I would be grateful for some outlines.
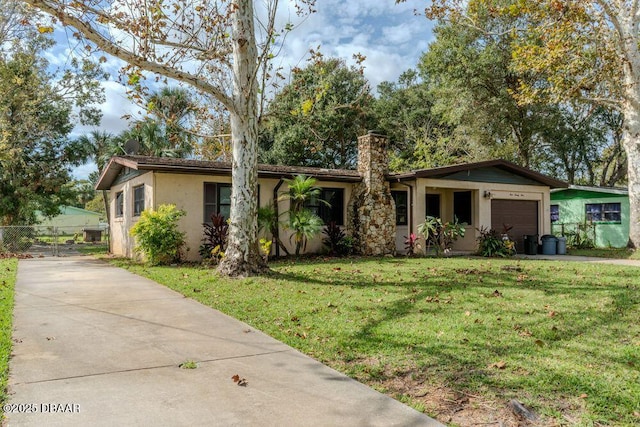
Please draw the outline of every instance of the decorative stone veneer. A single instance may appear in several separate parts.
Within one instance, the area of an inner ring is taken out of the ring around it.
[[[368,134],[358,138],[358,170],[364,180],[355,186],[348,207],[348,222],[350,230],[357,243],[357,248],[362,255],[369,256],[395,254],[396,227],[395,222],[395,205],[392,198],[389,184],[386,179],[387,167],[387,152],[388,138],[370,131]]]

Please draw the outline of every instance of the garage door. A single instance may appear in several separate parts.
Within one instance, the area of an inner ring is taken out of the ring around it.
[[[516,248],[519,253],[523,253],[524,249],[523,236],[527,234],[538,234],[538,201],[507,200],[493,199],[491,207],[491,227],[501,233],[505,225],[513,227],[509,232],[510,237],[516,241]]]

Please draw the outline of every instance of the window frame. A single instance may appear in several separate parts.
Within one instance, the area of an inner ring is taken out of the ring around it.
[[[409,196],[407,191],[403,190],[392,190],[391,193],[396,209],[396,216],[395,220],[397,226],[405,226],[409,223],[408,219],[409,207]],[[402,213],[399,213],[399,209],[398,196],[404,197],[404,205],[399,205],[404,207],[404,216],[402,216]]]
[[[559,204],[551,204],[550,207],[550,219],[551,223],[555,223],[560,221],[560,209]],[[555,215],[555,220],[554,218]]]
[[[115,207],[115,216],[116,218],[120,218],[124,217],[124,191],[120,191],[115,193],[115,199],[114,197]]]
[[[230,218],[231,199],[232,195],[231,194],[231,184],[223,183],[218,183],[216,187],[216,192],[217,214],[221,214],[223,206],[228,208],[229,215],[227,216],[223,215],[226,221]],[[226,189],[229,188],[229,199],[228,203],[222,203],[221,198],[222,189]]]
[[[222,211],[220,210],[221,205],[225,206],[229,206],[229,211],[230,209],[231,201],[228,203],[221,204],[220,199],[221,188],[227,188],[231,189],[231,183],[207,182],[203,182],[203,223],[207,224],[211,224],[211,214],[218,214]],[[213,194],[209,194],[213,197],[213,202],[207,198],[207,187],[212,185],[213,189]],[[210,212],[209,216],[206,212]],[[225,216],[225,220],[229,218]]]
[[[593,223],[597,223],[622,224],[622,204],[619,202],[615,202],[613,203],[585,203],[585,221]],[[597,213],[600,219],[593,219],[593,213]],[[591,211],[590,213],[590,209],[595,207],[599,207],[597,211]],[[617,219],[611,219],[611,214],[617,216]],[[606,208],[607,207],[616,206],[617,209]]]
[[[321,218],[325,225],[334,222],[339,226],[344,226],[344,188],[336,187],[323,187],[317,197],[314,197],[304,202],[304,208],[308,209],[316,215]],[[339,206],[330,203],[326,194],[330,192],[336,192],[336,195],[340,198]],[[330,204],[330,207],[319,201],[323,200]]]
[[[141,215],[145,208],[145,186],[146,185],[143,184],[133,187],[133,217],[137,217]],[[140,199],[138,194],[139,190],[142,190],[141,199]]]

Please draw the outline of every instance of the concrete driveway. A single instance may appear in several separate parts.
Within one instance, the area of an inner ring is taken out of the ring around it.
[[[14,348],[10,366],[10,399],[5,409],[8,426],[150,426],[441,426],[436,421],[325,366],[241,322],[200,304],[156,283],[88,257],[25,259],[19,262],[14,315]],[[197,369],[183,369],[178,366],[187,361],[197,361]],[[237,374],[248,383],[239,387],[231,378]]]

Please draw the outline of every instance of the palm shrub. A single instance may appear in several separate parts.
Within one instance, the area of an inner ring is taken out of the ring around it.
[[[317,179],[303,175],[298,175],[291,179],[284,179],[283,181],[287,184],[289,191],[281,196],[281,198],[288,199],[290,200],[290,211],[295,213],[305,209],[304,204],[312,200],[318,200],[322,203],[329,205],[327,202],[319,199],[322,189],[316,185]]]
[[[130,234],[136,238],[136,250],[143,253],[147,262],[152,265],[164,265],[180,261],[181,250],[185,242],[184,238],[185,234],[178,229],[178,220],[185,215],[185,211],[179,210],[174,204],[165,204],[159,206],[157,210],[149,209],[143,211],[139,220],[130,230]]]
[[[322,189],[314,184],[318,181],[314,178],[303,175],[298,175],[291,179],[284,179],[284,182],[289,186],[289,191],[281,195],[279,199],[286,199],[290,200],[290,208],[288,212],[289,220],[288,228],[293,231],[291,238],[295,240],[295,255],[299,256],[301,250],[306,250],[306,245],[308,240],[313,238],[321,232],[323,225],[322,219],[305,207],[305,203],[316,200],[323,204],[330,205],[325,201],[320,198]]]
[[[300,255],[301,250],[305,251],[308,240],[313,238],[321,232],[323,225],[322,219],[307,209],[303,209],[294,213],[290,213],[290,222],[289,227],[294,231],[291,237],[295,242],[295,253],[296,257]]]

